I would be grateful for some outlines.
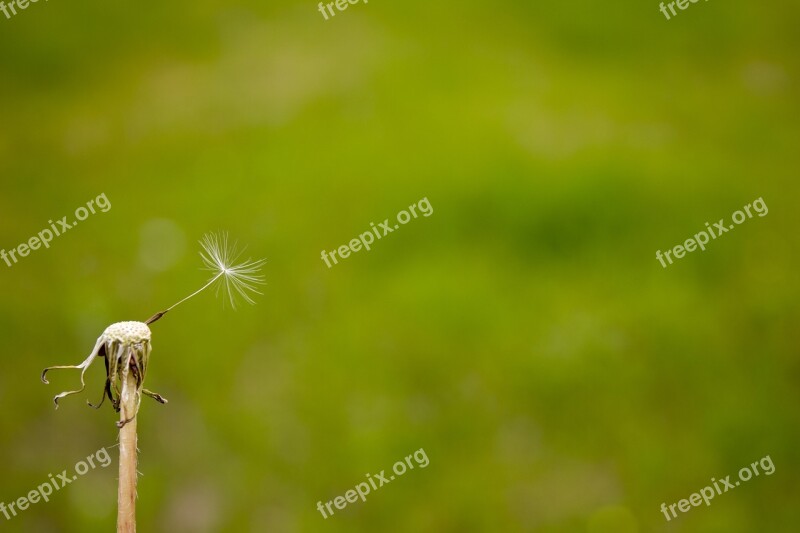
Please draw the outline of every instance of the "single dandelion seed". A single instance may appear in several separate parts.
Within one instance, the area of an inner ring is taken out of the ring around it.
[[[212,285],[217,284],[216,291],[217,296],[222,292],[223,298],[229,302],[232,308],[236,309],[236,296],[240,297],[250,304],[255,303],[249,293],[263,294],[255,287],[264,284],[264,276],[259,273],[266,259],[253,260],[249,259],[236,263],[245,249],[239,250],[237,243],[230,244],[227,233],[211,233],[203,236],[199,243],[202,249],[200,255],[204,265],[204,269],[213,272],[212,276],[204,286],[180,300],[165,310],[157,313],[145,322],[149,325],[158,320],[165,314],[182,303],[198,294]]]

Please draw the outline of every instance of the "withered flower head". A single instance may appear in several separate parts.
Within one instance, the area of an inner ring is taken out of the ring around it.
[[[96,357],[104,357],[107,374],[102,399],[96,406],[87,401],[91,407],[99,408],[107,396],[118,413],[122,399],[128,399],[130,394],[135,394],[136,406],[134,413],[126,413],[123,421],[116,423],[120,428],[135,417],[143,394],[151,397],[162,403],[167,403],[166,399],[143,388],[151,347],[151,331],[145,323],[132,321],[111,324],[98,339],[92,351],[85,361],[79,365],[55,366],[46,368],[42,373],[41,379],[45,383],[49,383],[46,378],[47,371],[54,369],[81,369],[81,389],[63,392],[53,397],[57,409],[60,398],[79,393],[85,389],[84,374]],[[128,390],[128,377],[130,372],[133,376],[136,384],[135,390]]]

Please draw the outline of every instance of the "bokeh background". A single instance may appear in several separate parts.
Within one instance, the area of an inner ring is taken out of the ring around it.
[[[9,503],[117,438],[111,406],[93,412],[84,401],[99,399],[104,371],[100,362],[87,375],[87,391],[53,410],[52,395],[78,384],[78,372],[53,373],[49,387],[38,381],[43,366],[82,362],[106,325],[123,320],[143,320],[204,283],[196,242],[206,231],[227,230],[255,257],[265,257],[267,283],[257,304],[233,311],[205,292],[153,325],[153,351],[146,386],[171,400],[166,407],[144,398],[139,418],[139,531],[164,532],[788,532],[800,527],[798,308],[798,3],[699,2],[667,22],[654,2],[419,1],[358,3],[326,22],[313,1],[51,2],[34,3],[11,20],[0,16],[0,245],[10,250],[103,192],[113,204],[9,268],[0,262],[0,331],[3,341],[0,387],[0,501]],[[111,467],[94,471],[0,526],[0,531],[103,532],[115,530],[117,457]],[[422,447],[431,461],[325,521],[315,507]],[[769,454],[777,469],[667,523],[659,509]],[[663,270],[654,251],[668,249],[761,196],[770,210]],[[424,197],[435,209],[329,270],[319,257]]]

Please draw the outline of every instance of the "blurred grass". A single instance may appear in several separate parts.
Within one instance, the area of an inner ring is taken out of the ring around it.
[[[139,528],[143,531],[731,531],[795,531],[798,468],[797,233],[797,4],[700,3],[665,22],[654,3],[359,3],[326,23],[311,2],[76,5],[56,1],[35,4],[10,21],[0,17],[0,243],[8,250],[104,191],[113,209],[90,218],[9,269],[2,264],[0,317],[8,371],[0,373],[1,501],[10,502],[114,439],[113,412],[87,410],[80,397],[52,411],[51,396],[76,384],[77,375],[55,376],[48,388],[37,381],[44,365],[79,363],[108,323],[144,319],[203,283],[195,242],[206,230],[227,229],[267,263],[268,284],[257,306],[230,313],[208,293],[155,323],[148,387],[170,398],[167,407],[144,401],[140,421]],[[116,462],[2,525],[8,531],[107,531],[114,526]],[[655,250],[671,247],[761,195],[771,210],[664,270],[654,258]],[[682,498],[770,453],[777,470],[667,524],[658,507]],[[314,508],[421,447],[430,463],[324,521]],[[427,195],[435,214],[415,221],[329,270],[318,257]],[[92,369],[85,398],[99,397],[103,371]],[[157,270],[159,249],[175,255]]]

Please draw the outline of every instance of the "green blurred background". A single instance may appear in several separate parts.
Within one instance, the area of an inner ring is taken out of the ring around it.
[[[139,530],[143,532],[726,532],[790,532],[800,527],[798,295],[798,3],[699,2],[667,22],[654,2],[438,2],[370,0],[324,21],[314,2],[66,2],[38,2],[0,25],[0,246],[8,251],[103,192],[113,204],[9,268],[0,262],[0,307],[4,370],[0,374],[0,501],[10,503],[101,447],[117,441],[111,406],[93,412],[83,400],[99,400],[104,371],[100,362],[87,374],[87,390],[53,410],[52,395],[78,384],[78,372],[53,373],[49,387],[38,381],[43,366],[80,363],[109,323],[144,319],[203,284],[196,242],[206,231],[227,230],[255,257],[266,257],[264,296],[234,312],[206,292],[153,324],[153,349],[146,386],[171,400],[165,407],[145,398],[139,416]],[[93,471],[8,522],[0,515],[0,531],[103,532],[115,530],[117,464]],[[755,218],[664,270],[653,257],[759,197],[770,207],[768,217]],[[422,198],[428,197],[435,214],[414,221],[329,270],[319,257]],[[325,521],[315,508],[422,447],[431,461]],[[769,454],[777,469],[667,523],[660,509]]]

